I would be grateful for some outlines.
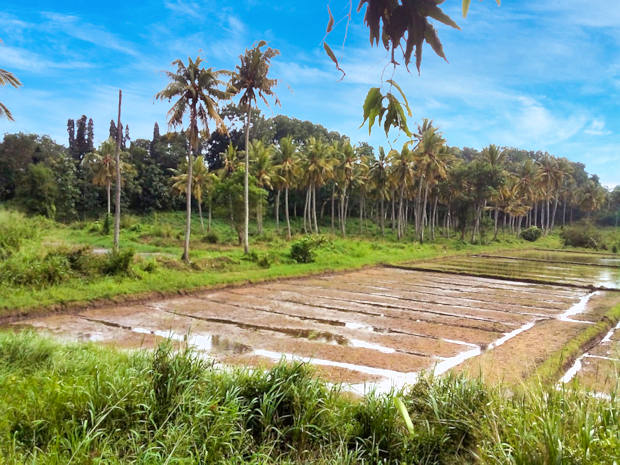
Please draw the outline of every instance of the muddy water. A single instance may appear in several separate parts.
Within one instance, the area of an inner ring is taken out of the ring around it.
[[[16,327],[33,327],[68,340],[89,341],[126,348],[153,347],[165,338],[192,346],[204,356],[221,363],[252,366],[269,366],[281,359],[306,361],[318,367],[320,375],[330,380],[347,383],[352,391],[362,393],[372,389],[386,390],[414,381],[424,369],[444,373],[472,358],[493,350],[529,330],[539,322],[552,319],[576,325],[585,323],[579,320],[590,294],[587,290],[543,284],[527,284],[522,282],[389,268],[375,268],[333,276],[292,280],[207,292],[188,297],[166,299],[143,304],[86,310],[74,315],[59,315],[22,321]],[[476,263],[481,259],[473,256],[469,263]]]
[[[494,276],[518,280],[531,280],[577,286],[586,288],[591,287],[605,289],[620,290],[620,259],[613,256],[590,255],[561,252],[535,252],[506,253],[491,255],[464,256],[432,261],[421,264],[414,264],[415,268],[477,275]]]

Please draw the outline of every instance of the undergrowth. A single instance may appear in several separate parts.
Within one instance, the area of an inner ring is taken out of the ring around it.
[[[303,364],[280,364],[268,371],[217,368],[188,349],[165,344],[154,351],[124,352],[77,344],[63,345],[30,332],[0,332],[0,462],[10,464],[32,463],[55,464],[86,463],[109,464],[272,463],[495,464],[613,464],[620,450],[618,400],[599,400],[573,389],[559,390],[539,385],[526,393],[507,395],[497,388],[490,388],[478,381],[452,376],[436,379],[424,377],[405,391],[356,399],[343,395],[339,386],[330,386],[314,377],[313,369]],[[401,399],[412,422],[411,431],[394,403],[395,396]]]

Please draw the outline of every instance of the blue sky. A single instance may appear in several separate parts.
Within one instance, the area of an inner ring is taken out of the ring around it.
[[[1,99],[13,112],[17,122],[0,121],[0,133],[21,131],[47,134],[66,145],[66,120],[86,114],[94,119],[97,142],[107,137],[109,120],[114,118],[117,88],[124,89],[123,120],[129,124],[132,137],[150,137],[155,120],[164,128],[167,104],[154,101],[154,94],[166,85],[164,73],[173,59],[201,55],[213,68],[233,70],[243,49],[264,38],[282,54],[274,60],[273,76],[281,80],[277,91],[283,106],[263,109],[267,115],[280,113],[315,122],[348,135],[354,140],[399,147],[404,140],[388,141],[382,133],[360,129],[362,100],[370,87],[379,85],[388,58],[384,49],[370,48],[361,13],[354,16],[344,49],[342,45],[346,22],[339,23],[329,40],[347,74],[343,82],[320,46],[327,21],[327,0],[236,0],[147,0],[142,2],[26,1],[5,0],[0,15],[0,67],[14,71],[25,85],[19,89],[0,88]],[[463,27],[461,31],[438,25],[449,64],[435,56],[429,46],[425,48],[421,75],[399,68],[394,76],[406,92],[414,113],[413,123],[427,116],[439,125],[450,145],[480,148],[491,143],[547,152],[582,162],[608,186],[620,183],[620,0],[504,0],[499,8],[493,0],[473,2],[467,20],[460,16],[460,0],[447,0],[442,7]],[[349,0],[329,0],[337,22],[347,12]]]

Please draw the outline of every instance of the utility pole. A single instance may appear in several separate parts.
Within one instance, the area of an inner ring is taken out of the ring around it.
[[[114,235],[114,243],[113,248],[114,252],[118,252],[119,248],[120,224],[121,180],[120,157],[120,149],[122,137],[121,114],[122,93],[119,89],[118,111],[117,128],[117,133],[115,151],[116,175],[115,198],[115,212]]]

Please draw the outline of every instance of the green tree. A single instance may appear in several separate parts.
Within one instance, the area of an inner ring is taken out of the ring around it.
[[[292,184],[298,175],[298,151],[296,146],[291,137],[283,137],[280,141],[276,151],[277,163],[275,167],[275,172],[282,181],[285,193],[285,216],[287,227],[287,239],[291,240],[291,230],[289,214],[289,190]]]
[[[210,198],[212,194],[212,190],[215,183],[216,175],[208,170],[204,157],[201,155],[194,159],[194,165],[191,171],[193,178],[191,183],[193,196],[196,200],[198,208],[201,225],[201,229],[204,233],[204,223],[202,211],[202,204],[206,195]],[[188,187],[187,177],[189,172],[184,163],[176,170],[173,170],[172,185],[173,190],[180,194],[187,195],[187,185]],[[209,205],[209,214],[208,228],[210,231],[211,217],[211,208]]]
[[[274,176],[273,167],[273,147],[266,145],[260,140],[254,140],[250,145],[250,157],[253,165],[252,170],[257,182],[258,187],[264,189],[271,189]],[[263,234],[263,203],[260,201],[256,207],[256,213],[258,234]]]
[[[30,213],[40,214],[54,219],[56,215],[56,201],[59,191],[53,172],[49,167],[42,163],[30,164],[20,178],[16,191],[16,200]]]
[[[218,111],[218,101],[230,98],[231,94],[230,89],[224,90],[219,89],[226,84],[219,77],[229,73],[225,71],[216,71],[211,68],[205,69],[202,65],[202,59],[198,56],[195,61],[189,58],[186,66],[181,60],[175,60],[172,64],[177,67],[176,72],[166,72],[170,82],[165,89],[156,94],[156,98],[169,101],[177,99],[168,113],[169,125],[173,127],[179,127],[183,125],[185,117],[189,114],[188,132],[189,148],[187,152],[187,185],[186,192],[192,192],[192,185],[193,153],[197,153],[199,147],[200,125],[207,134],[209,119],[213,119],[222,133],[226,131]],[[191,195],[187,195],[186,208],[186,224],[183,259],[189,263],[189,254],[191,227]]]
[[[245,134],[245,172],[244,185],[245,217],[243,243],[245,253],[249,253],[249,137],[252,108],[256,105],[258,96],[267,104],[267,97],[274,97],[277,104],[280,104],[272,89],[277,85],[277,80],[268,78],[271,59],[279,55],[279,51],[268,47],[264,52],[260,49],[267,45],[265,41],[261,41],[251,49],[246,49],[245,54],[240,57],[241,63],[237,68],[232,80],[232,86],[236,91],[241,93],[240,106],[246,111]]]

